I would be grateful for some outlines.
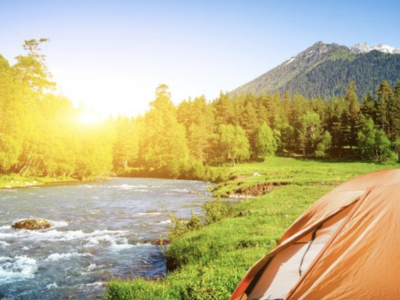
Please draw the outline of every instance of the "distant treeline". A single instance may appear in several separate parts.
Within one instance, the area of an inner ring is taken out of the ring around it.
[[[150,110],[142,116],[132,117],[120,117],[90,125],[79,124],[77,120],[81,113],[66,97],[55,96],[51,91],[54,85],[45,64],[45,57],[39,53],[39,45],[47,39],[26,41],[24,46],[29,54],[16,57],[17,63],[12,66],[0,55],[0,173],[19,173],[23,175],[68,176],[89,177],[112,171],[137,176],[144,175],[199,179],[218,181],[224,179],[225,174],[212,166],[219,166],[229,162],[233,165],[240,161],[261,160],[276,153],[290,152],[315,157],[337,157],[350,156],[361,159],[382,161],[397,160],[400,149],[400,82],[393,88],[385,80],[378,86],[375,93],[366,95],[359,102],[355,81],[350,82],[345,94],[341,97],[308,99],[297,93],[292,96],[287,92],[281,97],[280,93],[269,95],[244,94],[231,96],[227,93],[222,93],[213,102],[207,102],[204,96],[182,102],[176,107],[172,102],[167,85],[160,85],[156,90],[155,100],[150,103]]]
[[[286,92],[282,99],[280,94],[256,96],[252,94],[235,95],[232,99],[228,94],[221,93],[219,97],[210,103],[203,97],[181,102],[176,108],[171,101],[167,86],[161,85],[156,92],[156,100],[151,103],[151,110],[143,116],[135,118],[119,117],[116,121],[117,138],[114,146],[114,169],[120,169],[128,166],[169,170],[174,174],[203,165],[220,165],[231,160],[233,165],[239,161],[264,159],[268,156],[278,152],[289,152],[316,157],[337,157],[350,156],[357,159],[384,161],[389,160],[397,160],[400,147],[400,82],[394,89],[384,80],[373,95],[367,94],[358,102],[356,83],[352,80],[343,96],[330,99],[319,98],[308,99],[297,93],[293,97]]]

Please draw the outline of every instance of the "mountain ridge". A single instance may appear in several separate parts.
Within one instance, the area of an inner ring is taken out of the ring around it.
[[[379,44],[375,46],[369,46],[369,44],[364,42],[365,43],[358,43],[353,46],[349,47],[349,49],[353,51],[353,53],[359,54],[360,53],[368,53],[375,50],[380,52],[392,54],[400,54],[400,49],[384,44]]]
[[[292,93],[298,92],[309,97],[330,97],[343,93],[349,81],[354,79],[359,86],[358,93],[360,95],[373,91],[380,81],[387,80],[392,84],[400,80],[400,49],[395,48],[387,45],[381,44],[372,47],[365,43],[360,43],[350,47],[345,46],[334,43],[327,44],[320,41],[296,55],[288,59],[281,64],[249,82],[230,92],[232,96],[234,94],[251,93],[258,94],[262,92],[267,93],[283,92],[288,91]]]

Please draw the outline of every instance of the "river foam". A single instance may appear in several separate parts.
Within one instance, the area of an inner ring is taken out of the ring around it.
[[[64,259],[69,259],[79,257],[85,257],[92,256],[92,254],[88,253],[69,252],[67,253],[54,253],[48,256],[45,260],[46,261],[58,261]]]
[[[146,212],[142,213],[136,213],[135,215],[143,216],[150,215],[159,215],[162,213],[160,212]]]
[[[49,290],[53,289],[58,288],[58,285],[54,282],[52,283],[47,285],[46,288]]]
[[[0,241],[0,247],[2,248],[6,248],[4,247],[11,245],[9,243],[2,241]]]
[[[170,224],[173,222],[170,220],[166,220],[158,222],[158,224]]]
[[[57,242],[62,241],[69,241],[78,239],[87,240],[89,244],[96,240],[110,240],[124,234],[128,231],[118,230],[113,231],[109,230],[97,230],[90,232],[85,232],[82,230],[72,230],[64,231],[55,229],[45,230],[23,230],[25,229],[17,230],[10,228],[12,227],[7,227],[7,230],[0,230],[0,239],[14,239],[14,238],[30,240],[39,241]]]
[[[0,256],[0,283],[4,283],[10,281],[16,281],[34,277],[34,274],[38,269],[37,261],[35,259],[25,256],[8,257]]]

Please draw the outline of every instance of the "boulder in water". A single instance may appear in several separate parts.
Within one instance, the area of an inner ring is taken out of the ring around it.
[[[48,220],[44,219],[24,219],[12,225],[12,228],[17,229],[24,229],[33,230],[46,229],[51,227],[52,225]]]
[[[151,241],[151,244],[154,245],[166,245],[170,244],[170,241],[168,240],[161,239],[163,240],[157,239],[153,239],[155,240]]]

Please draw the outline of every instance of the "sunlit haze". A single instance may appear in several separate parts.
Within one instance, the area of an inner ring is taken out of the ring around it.
[[[81,113],[78,118],[78,121],[83,124],[89,124],[87,125],[94,124],[99,121],[100,117],[93,113]]]
[[[43,46],[42,52],[47,55],[47,63],[58,85],[58,93],[67,96],[77,106],[81,103],[103,114],[132,114],[143,113],[148,107],[148,102],[154,99],[154,90],[161,82],[169,85],[174,103],[204,94],[208,100],[213,100],[221,91],[230,91],[267,71],[318,41],[333,42],[345,45],[352,45],[359,42],[368,42],[372,44],[385,43],[398,48],[398,13],[400,7],[396,0],[381,6],[374,3],[374,9],[365,1],[338,1],[327,3],[316,1],[201,1],[196,3],[176,1],[9,1],[0,0],[0,52],[12,63],[15,56],[23,53],[22,44],[27,39],[46,37],[51,41]]]

